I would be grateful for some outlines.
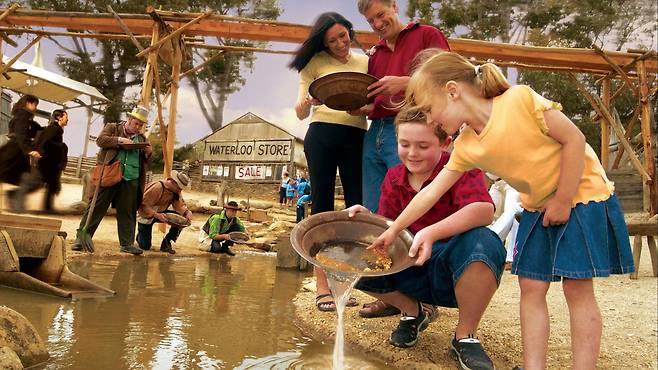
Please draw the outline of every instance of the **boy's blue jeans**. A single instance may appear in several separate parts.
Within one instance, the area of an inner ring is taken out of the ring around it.
[[[370,127],[366,133],[364,138],[363,155],[363,205],[375,214],[377,212],[381,190],[381,185],[388,169],[400,163],[400,161],[397,150],[397,143],[394,122],[395,116],[372,120]]]
[[[506,252],[501,241],[494,232],[484,227],[478,227],[457,235],[446,241],[438,241],[433,244],[431,257],[421,266],[414,266],[395,274],[370,278],[363,278],[357,283],[356,288],[363,291],[381,294],[398,291],[418,301],[444,307],[457,307],[457,302],[455,294],[455,287],[464,270],[473,262],[483,262],[490,268],[499,284],[502,275]]]

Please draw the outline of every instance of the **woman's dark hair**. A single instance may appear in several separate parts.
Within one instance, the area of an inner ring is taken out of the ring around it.
[[[55,124],[59,124],[59,119],[67,113],[65,110],[59,109],[55,109],[51,114],[49,125]]]
[[[35,96],[27,94],[21,97],[13,106],[11,112],[12,116],[17,114],[19,110],[24,109],[28,102],[29,103],[34,103],[38,104],[39,103],[39,99]]]
[[[321,51],[328,49],[324,43],[324,38],[327,30],[336,24],[340,24],[347,28],[350,39],[354,41],[354,31],[352,23],[340,14],[335,12],[327,12],[321,14],[316,20],[310,32],[309,36],[295,53],[295,56],[288,66],[293,69],[300,71],[306,66],[314,55]]]

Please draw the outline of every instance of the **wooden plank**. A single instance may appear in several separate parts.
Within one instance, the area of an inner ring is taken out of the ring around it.
[[[642,249],[642,236],[637,235],[633,237],[633,253],[632,251],[633,256],[635,271],[630,274],[630,279],[638,279],[639,265]]]
[[[633,115],[630,120],[625,130],[625,138],[629,141],[633,129],[638,121],[639,115],[641,111],[641,106],[637,106],[635,110]],[[612,169],[616,169],[618,168],[625,149],[623,146],[620,146],[615,158],[613,165],[612,164]]]
[[[58,219],[12,214],[0,214],[0,228],[5,227],[9,227],[22,228],[30,230],[42,230],[59,231],[61,227],[62,221]]]
[[[648,236],[647,239],[648,246],[651,258],[653,274],[654,277],[658,277],[658,245],[656,241],[656,238],[652,236]]]
[[[633,83],[622,68],[618,66],[615,62],[611,60],[601,48],[594,44],[593,43],[592,47],[596,53],[600,55],[606,62],[608,62],[615,72],[621,76],[625,84],[631,91],[634,96],[638,98],[638,91]]]
[[[652,109],[648,93],[647,70],[646,72],[645,61],[640,61],[638,64],[638,71],[640,87],[640,104],[642,108],[641,117],[641,125],[642,141],[644,150],[645,168],[648,174],[654,181],[645,181],[645,187],[644,191],[645,199],[644,205],[646,210],[652,215],[657,214],[658,202],[658,182],[655,181],[656,171],[656,165],[652,147],[652,138],[655,133],[652,133],[651,120]]]
[[[47,258],[49,253],[51,244],[53,240],[57,235],[58,231],[50,230],[32,230],[23,228],[9,227],[2,226],[1,229],[6,231],[11,239],[18,257]]]
[[[601,129],[601,161],[602,165],[605,170],[609,169],[609,147],[610,143],[609,130],[609,125],[606,120],[601,116],[599,122]],[[611,83],[610,79],[604,79],[602,85],[601,100],[606,108],[610,110],[610,103]]]
[[[500,61],[514,61],[522,63],[569,67],[579,70],[579,68],[605,72],[615,72],[612,66],[593,50],[526,46],[453,38],[448,40],[452,50],[467,56],[486,60],[493,59]],[[250,40],[300,43],[304,41],[310,32],[310,26],[277,22],[235,20],[238,18],[214,15],[207,18],[201,23],[193,25],[185,31],[185,35],[202,36],[211,36]],[[19,26],[38,26],[102,32],[123,32],[111,14],[100,14],[27,10],[20,9],[7,17],[6,22]],[[153,21],[147,15],[119,14],[126,25],[135,35],[146,35],[151,33]],[[617,65],[626,65],[636,60],[637,54],[607,51],[604,53]],[[379,41],[378,36],[372,32],[359,31],[356,36],[365,47],[370,47]],[[658,70],[658,61],[650,57],[646,62],[647,72],[654,73]],[[178,21],[168,20],[172,26],[182,27],[191,18],[187,17]]]
[[[215,61],[223,57],[223,51],[220,51],[220,52],[214,55],[196,66],[193,67],[183,73],[182,73],[180,77],[181,79],[200,70],[206,66],[210,63]]]

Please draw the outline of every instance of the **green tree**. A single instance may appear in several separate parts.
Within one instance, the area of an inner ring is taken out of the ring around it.
[[[542,46],[590,48],[593,43],[610,50],[620,50],[630,47],[649,48],[656,43],[656,3],[649,0],[546,0],[542,1],[516,0],[445,0],[441,1],[419,0],[409,0],[408,16],[438,26],[447,33],[458,37],[498,42]],[[585,134],[596,151],[600,153],[600,128],[598,123],[591,120],[592,109],[565,74],[519,70],[516,82],[530,85],[544,96],[562,103],[564,111]],[[635,104],[629,91],[615,100],[614,105],[623,121],[631,117]],[[579,76],[583,83],[594,93],[600,94],[592,76]]]
[[[74,38],[72,46],[54,40],[67,54],[58,55],[57,62],[60,67],[70,78],[87,83],[96,87],[113,102],[104,115],[105,122],[117,121],[122,113],[134,105],[140,97],[135,94],[126,94],[128,88],[142,85],[145,59],[136,58],[137,49],[130,41],[89,40]],[[209,125],[214,130],[222,125],[224,104],[230,94],[239,90],[246,82],[241,73],[254,67],[255,55],[251,52],[227,53],[224,58],[206,67],[190,80],[195,91],[202,111]],[[202,0],[171,0],[157,2],[164,9],[185,12],[200,12],[212,9],[218,14],[240,16],[261,19],[276,19],[281,13],[277,0],[228,0],[224,1]],[[34,8],[64,11],[74,11],[96,13],[105,13],[109,3],[117,13],[143,13],[149,2],[136,0],[113,1],[97,0],[23,0],[23,5]],[[261,46],[265,44],[244,41],[236,42],[216,38],[217,43],[230,45]],[[163,82],[162,87],[166,88],[169,67],[165,66],[160,73]],[[198,60],[203,57],[209,57],[211,53],[200,53],[188,59],[190,64],[193,59]]]

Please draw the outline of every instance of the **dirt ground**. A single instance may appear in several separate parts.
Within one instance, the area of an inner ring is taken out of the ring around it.
[[[657,279],[652,276],[650,259],[645,249],[645,255],[641,260],[638,280],[630,280],[627,274],[595,280],[595,289],[604,324],[600,358],[598,364],[598,369],[657,369],[658,320],[657,315]],[[345,342],[349,350],[374,356],[397,368],[404,369],[455,369],[457,365],[449,350],[458,314],[457,309],[439,308],[438,318],[422,333],[415,347],[408,349],[399,349],[388,344],[388,337],[397,324],[399,317],[365,319],[358,317],[358,307],[347,307],[345,315]],[[498,369],[509,369],[522,363],[522,357],[519,318],[519,290],[516,277],[505,271],[499,288],[485,314],[480,325],[479,337]],[[553,284],[548,292],[551,332],[548,354],[548,369],[569,369],[571,362],[568,310],[560,284]],[[316,311],[314,303],[313,283],[308,283],[306,291],[299,292],[295,302],[299,324],[307,334],[318,340],[333,342],[336,316],[333,312],[327,313]],[[360,292],[353,294],[360,304],[372,301],[372,298]]]
[[[653,277],[649,256],[645,248],[636,280],[631,280],[625,275],[596,280],[595,288],[604,322],[604,327],[599,369],[657,369],[658,315],[657,307],[658,281]],[[388,344],[388,337],[397,323],[398,318],[363,319],[357,316],[358,308],[346,308],[345,342],[350,351],[357,351],[378,358],[399,369],[456,369],[456,363],[449,353],[450,342],[457,319],[457,309],[439,308],[439,317],[421,335],[418,344],[410,349],[398,349]],[[521,347],[518,306],[519,288],[515,277],[506,272],[499,288],[481,322],[479,336],[498,369],[509,369],[521,363]],[[561,369],[570,367],[570,345],[568,312],[560,284],[553,284],[548,295],[549,308],[551,316],[551,333],[547,365],[552,369]],[[306,334],[318,340],[333,342],[336,314],[316,311],[314,304],[314,292],[302,288],[294,303],[297,308],[298,324]],[[103,220],[94,238],[97,257],[114,256],[133,258],[132,255],[119,253],[116,232],[116,221],[112,215]],[[176,256],[191,256],[208,254],[197,249],[198,231],[208,216],[196,214],[192,226],[184,230],[174,247],[177,251]],[[66,184],[56,203],[61,208],[80,200],[81,186]],[[67,245],[71,244],[81,216],[59,216],[63,221],[62,230],[68,233]],[[186,192],[185,197],[206,205],[216,195],[208,193]],[[144,252],[144,257],[163,256],[157,250],[163,234],[155,226],[153,236],[154,251]],[[34,194],[28,201],[28,208],[37,209],[41,200],[41,194]],[[358,292],[353,295],[362,303],[372,301],[370,297]],[[232,249],[238,252],[257,251],[247,246],[236,245]],[[69,251],[68,258],[75,258],[85,253]],[[255,229],[261,226],[254,224],[247,226]],[[310,280],[306,287],[314,287]]]

